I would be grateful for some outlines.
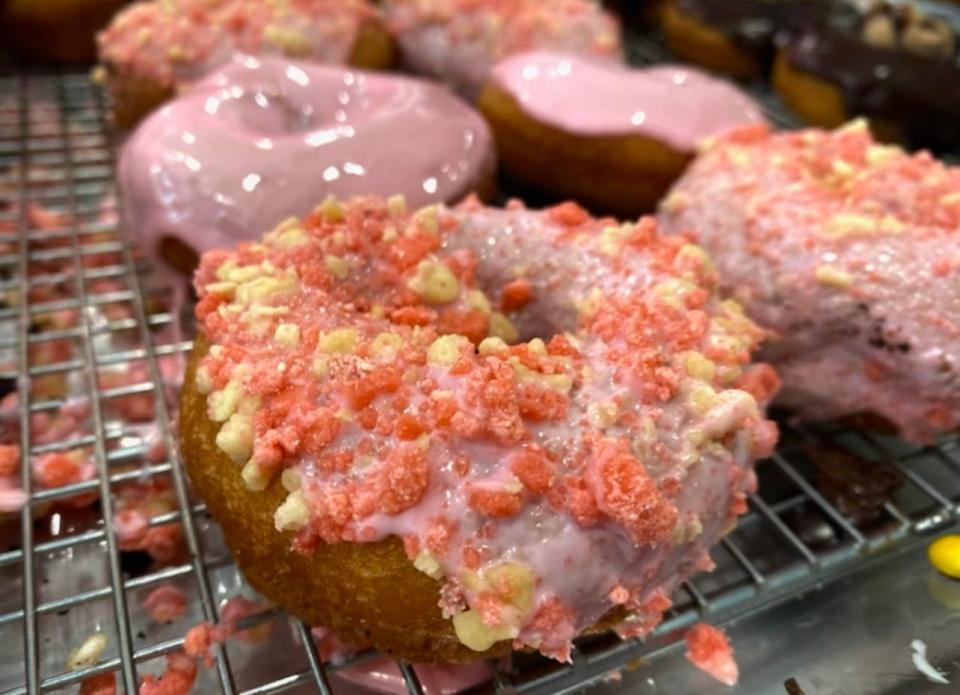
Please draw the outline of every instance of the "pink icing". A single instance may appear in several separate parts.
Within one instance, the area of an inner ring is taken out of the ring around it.
[[[493,157],[489,131],[481,116],[441,87],[420,80],[269,58],[239,57],[195,86],[190,92],[161,109],[144,121],[123,148],[119,164],[119,181],[131,229],[137,230],[143,249],[152,254],[163,236],[175,236],[201,252],[259,238],[261,232],[289,216],[305,214],[328,194],[344,197],[363,194],[402,194],[414,205],[461,199],[493,170]]]
[[[570,54],[550,52],[532,52],[507,58],[494,68],[491,82],[514,97],[531,118],[568,132],[594,136],[631,134],[655,138],[683,152],[692,152],[699,141],[735,127],[763,122],[761,111],[747,95],[732,85],[687,66],[665,65],[639,69]]]

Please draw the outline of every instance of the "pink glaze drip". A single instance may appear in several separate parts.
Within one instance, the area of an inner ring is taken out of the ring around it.
[[[231,64],[206,78],[186,95],[155,112],[138,128],[123,149],[119,164],[119,181],[131,229],[137,230],[143,250],[153,255],[162,237],[176,236],[201,253],[216,248],[232,248],[238,241],[258,239],[263,230],[291,215],[303,215],[327,195],[402,194],[415,205],[454,201],[464,196],[494,170],[489,130],[479,114],[442,88],[421,80],[269,58],[236,57]]]
[[[567,132],[591,136],[620,135],[637,135],[659,140],[683,152],[694,152],[699,141],[736,127],[764,122],[760,109],[746,94],[730,84],[687,66],[663,65],[640,69],[565,53],[540,51],[513,56],[499,63],[493,70],[492,81],[497,87],[511,95],[532,118]]]

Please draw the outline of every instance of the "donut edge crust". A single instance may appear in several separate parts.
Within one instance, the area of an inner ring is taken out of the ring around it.
[[[760,77],[764,71],[764,67],[753,57],[735,45],[728,37],[692,16],[680,10],[674,0],[670,0],[662,12],[661,29],[671,50],[683,59],[715,71],[723,72],[737,79],[746,81]]]
[[[841,90],[830,82],[806,71],[795,68],[789,64],[785,50],[781,49],[777,53],[774,63],[771,82],[775,90],[790,110],[812,125],[828,129],[840,127],[853,116],[847,110]],[[901,128],[894,122],[882,119],[868,118],[870,129],[879,141],[903,143],[905,139]]]
[[[112,98],[112,113],[115,126],[122,130],[133,129],[145,116],[176,95],[175,89],[108,62],[105,66],[107,86]],[[392,38],[380,20],[366,22],[360,27],[348,61],[349,66],[362,69],[385,70],[393,65],[395,58],[395,49]]]
[[[775,59],[771,81],[776,91],[790,109],[804,120],[813,125],[830,129],[838,127],[848,120],[848,116],[841,92],[837,87],[805,71],[799,70],[791,66],[784,50],[779,50]]]
[[[501,165],[508,174],[519,182],[545,192],[558,199],[575,199],[596,211],[634,217],[652,211],[672,184],[682,173],[692,158],[654,139],[634,135],[601,137],[576,135],[546,125],[528,116],[512,96],[492,83],[487,83],[480,97],[478,107],[486,118],[494,136]]]

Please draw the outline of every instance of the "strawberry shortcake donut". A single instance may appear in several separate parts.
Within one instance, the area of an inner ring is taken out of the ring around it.
[[[731,133],[703,152],[661,205],[661,225],[670,232],[694,230],[716,264],[724,291],[740,301],[753,319],[776,333],[764,346],[763,356],[777,366],[785,384],[778,401],[805,419],[821,420],[865,414],[882,418],[910,440],[925,441],[960,425],[960,255],[955,241],[960,230],[960,169],[943,164],[925,152],[911,155],[898,148],[875,144],[863,120],[832,132],[814,130],[777,134],[762,127]]]
[[[323,63],[349,64],[358,67],[376,69],[388,67],[393,61],[392,43],[374,7],[364,0],[144,0],[122,11],[98,38],[102,74],[112,94],[115,123],[122,128],[132,127],[146,114],[173,96],[179,88],[200,78],[227,61],[234,51],[280,55]]]
[[[258,591],[309,623],[329,626],[343,639],[416,661],[471,661],[525,647],[567,661],[574,636],[616,622],[623,635],[644,635],[658,623],[678,582],[713,565],[707,552],[731,527],[755,485],[753,461],[771,451],[777,431],[761,410],[777,383],[771,369],[747,364],[761,333],[733,302],[713,297],[714,272],[703,251],[680,237],[661,237],[652,218],[625,223],[593,218],[572,202],[539,213],[514,204],[505,209],[486,208],[473,199],[455,208],[432,206],[412,212],[398,197],[330,201],[301,221],[284,222],[258,242],[204,255],[196,277],[200,330],[182,395],[181,438],[187,469],[247,576]]]
[[[386,0],[383,5],[384,15],[400,49],[402,61],[412,71],[442,80],[467,98],[473,99],[478,96],[494,64],[509,55],[530,50],[561,50],[621,61],[622,49],[618,21],[591,0]]]

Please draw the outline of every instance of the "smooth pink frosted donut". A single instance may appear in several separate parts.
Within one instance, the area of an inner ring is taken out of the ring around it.
[[[383,10],[389,26],[399,45],[404,63],[414,71],[441,79],[467,98],[474,99],[478,96],[494,64],[512,54],[536,49],[557,50],[586,54],[618,61],[622,59],[622,49],[617,20],[601,9],[598,3],[586,0],[385,0]]]
[[[638,68],[557,51],[535,51],[509,57],[495,66],[490,74],[490,83],[514,99],[529,118],[550,127],[573,135],[598,138],[632,135],[654,139],[681,153],[694,153],[701,141],[731,129],[765,122],[761,108],[750,96],[729,82],[685,65],[667,64]]]
[[[481,116],[442,87],[417,79],[272,58],[236,57],[232,63],[203,80],[194,89],[154,113],[141,124],[123,148],[119,163],[119,181],[127,217],[144,250],[153,255],[165,240],[178,239],[198,253],[217,248],[232,248],[238,241],[258,239],[263,230],[292,215],[303,215],[327,195],[342,197],[365,194],[403,195],[414,205],[455,201],[492,179],[494,164],[491,136]]]

